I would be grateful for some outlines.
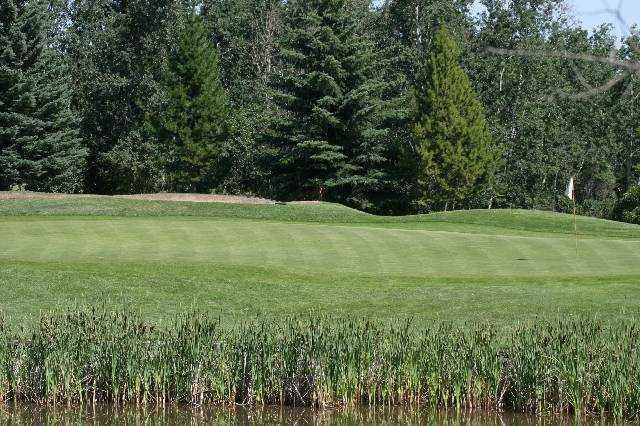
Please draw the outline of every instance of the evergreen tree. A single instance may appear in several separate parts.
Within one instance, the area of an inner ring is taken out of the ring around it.
[[[361,2],[342,0],[296,0],[288,3],[285,18],[286,31],[281,44],[281,66],[275,86],[277,90],[275,99],[282,112],[275,120],[267,137],[269,145],[274,149],[275,162],[270,165],[275,174],[276,196],[287,199],[318,199],[324,187],[327,199],[369,209],[374,207],[376,196],[386,179],[381,166],[385,161],[385,139],[388,131],[378,128],[379,98],[380,84],[377,78],[371,44],[359,31],[356,17],[365,4]]]
[[[82,173],[86,154],[77,131],[75,118],[70,109],[71,93],[67,79],[67,69],[59,53],[52,48],[48,35],[48,28],[51,24],[45,3],[34,1],[0,0],[0,189],[7,189],[13,186],[22,186],[32,190],[44,191],[77,192],[82,190]]]
[[[460,208],[470,206],[474,200],[490,187],[496,164],[496,157],[491,136],[484,114],[483,108],[475,93],[467,76],[459,64],[460,50],[447,29],[443,26],[437,32],[433,47],[425,64],[418,73],[412,103],[413,119],[412,132],[417,144],[417,151],[421,165],[419,175],[422,192],[420,202],[423,206],[434,209]]]
[[[74,84],[73,107],[80,115],[80,131],[89,152],[85,177],[85,187],[88,192],[102,194],[151,192],[163,189],[159,159],[160,149],[143,127],[146,110],[160,101],[160,84],[168,51],[175,45],[177,28],[182,12],[182,0],[75,0],[66,2],[62,13],[64,20],[63,43],[71,65],[71,73]]]
[[[201,17],[191,11],[178,34],[180,38],[177,46],[168,58],[168,68],[163,79],[166,99],[158,116],[154,120],[154,132],[165,152],[165,165],[167,173],[168,186],[173,190],[189,192],[210,190],[214,186],[219,175],[219,163],[218,158],[226,137],[226,120],[228,115],[223,88],[221,82],[218,56],[213,45],[209,42]]]

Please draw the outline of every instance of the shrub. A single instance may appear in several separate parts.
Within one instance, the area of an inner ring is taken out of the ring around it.
[[[625,222],[636,224],[640,224],[640,186],[634,186],[619,199],[614,210],[614,219]]]

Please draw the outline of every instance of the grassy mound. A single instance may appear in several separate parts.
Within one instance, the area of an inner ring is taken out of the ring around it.
[[[437,229],[471,231],[475,229],[482,233],[527,232],[537,232],[573,235],[573,219],[571,215],[550,212],[519,210],[480,210],[445,212],[422,215],[395,217],[375,216],[337,204],[328,203],[306,204],[299,203],[279,204],[240,204],[150,201],[109,197],[70,197],[53,199],[24,199],[0,201],[0,217],[21,216],[128,217],[166,217],[255,220],[281,222],[344,224],[365,224],[407,229],[432,228]],[[640,226],[586,217],[578,217],[579,234],[583,236],[595,236],[629,238],[640,238]]]
[[[461,321],[480,320],[509,324],[538,317],[590,314],[609,319],[638,314],[640,296],[640,227],[590,218],[578,218],[579,250],[577,256],[571,215],[513,210],[469,211],[402,217],[378,217],[333,204],[256,205],[147,201],[97,197],[0,201],[0,308],[12,322],[34,321],[42,311],[99,303],[138,310],[148,318],[161,321],[192,307],[220,316],[226,323],[259,316],[281,316],[310,311],[384,319],[407,317]]]
[[[0,202],[0,216],[74,216],[97,217],[170,217],[191,218],[195,217],[216,219],[240,219],[267,220],[285,222],[349,223],[364,221],[376,221],[376,217],[341,205],[327,203],[311,204],[242,204],[177,202],[137,200],[109,197],[75,197],[59,199],[11,200]]]

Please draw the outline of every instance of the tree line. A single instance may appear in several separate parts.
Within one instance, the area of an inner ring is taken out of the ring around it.
[[[165,191],[249,194],[284,200],[322,200],[338,202],[380,214],[400,214],[453,209],[507,207],[568,211],[569,204],[562,194],[569,177],[575,176],[580,213],[639,221],[637,186],[640,173],[639,76],[610,62],[587,60],[588,55],[638,63],[640,40],[637,32],[618,40],[610,24],[590,31],[575,24],[564,0],[483,0],[480,14],[470,0],[311,0],[149,0],[0,0],[0,189],[109,194]],[[543,54],[562,51],[572,55]],[[498,47],[506,54],[491,53]]]

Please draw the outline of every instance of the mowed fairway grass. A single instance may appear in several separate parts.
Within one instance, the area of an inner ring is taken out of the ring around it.
[[[640,315],[640,227],[590,218],[577,218],[580,237],[578,256],[573,235],[573,219],[570,215],[514,210],[470,211],[392,218],[377,217],[333,204],[248,205],[130,200],[106,197],[76,197],[51,200],[0,200],[0,309],[11,324],[30,324],[43,312],[90,306],[103,306],[110,310],[134,309],[156,323],[170,321],[178,314],[194,310],[217,316],[225,323],[310,312],[339,316],[366,317],[384,321],[409,318],[417,320],[486,321],[507,325],[539,318],[586,315],[609,320]]]

